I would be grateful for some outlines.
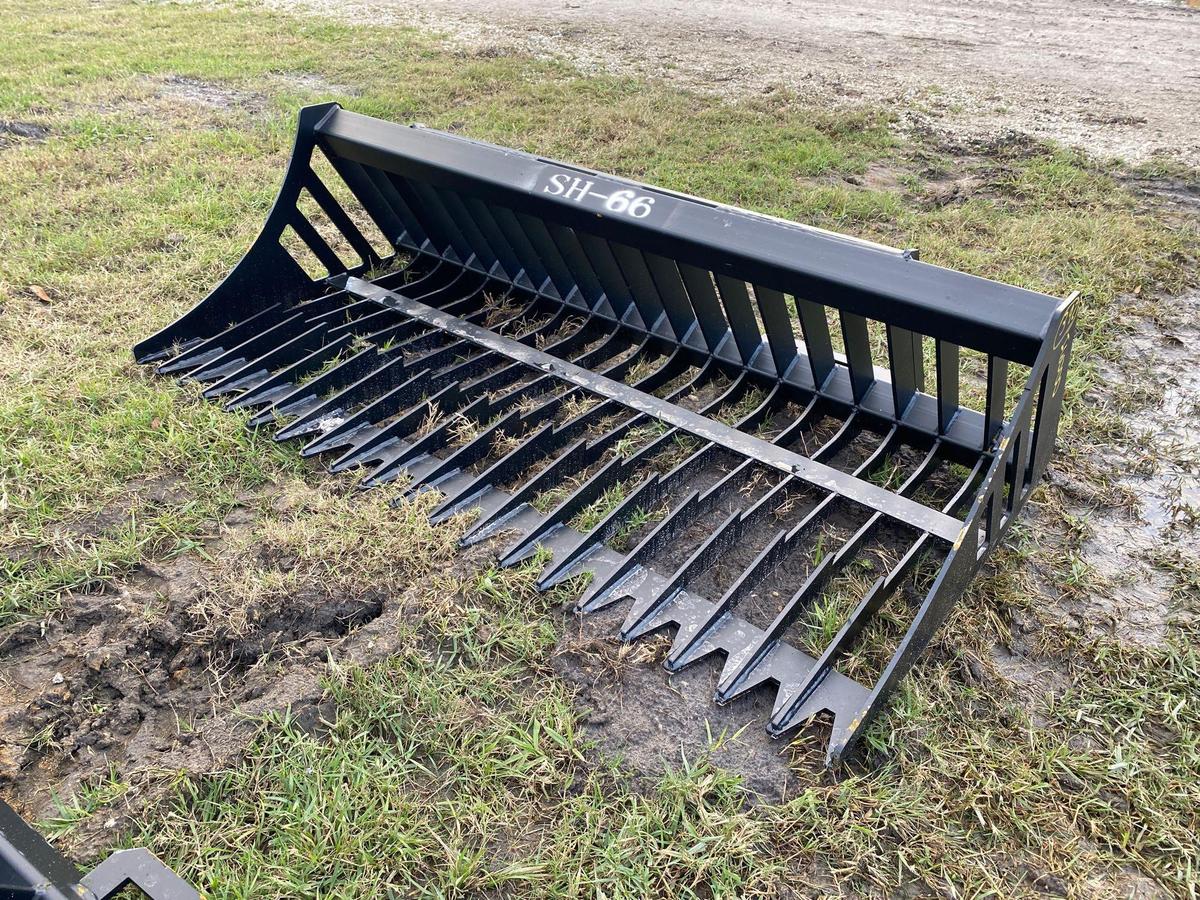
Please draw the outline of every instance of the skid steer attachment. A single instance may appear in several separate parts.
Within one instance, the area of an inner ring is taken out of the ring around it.
[[[202,896],[145,849],[117,850],[87,874],[83,874],[35,831],[10,807],[0,799],[0,900],[106,900],[119,894],[127,887],[134,887],[150,900],[199,900]]]
[[[899,251],[424,128],[386,123],[327,104],[305,108],[282,190],[252,250],[200,305],[134,349],[137,360],[205,385],[204,395],[250,413],[252,426],[273,427],[277,440],[302,439],[304,455],[329,454],[333,472],[361,466],[366,487],[404,476],[410,492],[437,488],[444,495],[434,519],[478,509],[464,543],[502,535],[502,563],[509,566],[549,549],[540,587],[592,573],[577,609],[584,613],[629,599],[621,639],[674,629],[665,664],[673,672],[715,653],[724,659],[715,698],[721,704],[758,688],[775,690],[768,732],[784,736],[819,714],[833,718],[827,756],[838,761],[859,738],[1012,522],[1047,466],[1058,422],[1073,331],[1073,303],[919,262],[915,251]]]

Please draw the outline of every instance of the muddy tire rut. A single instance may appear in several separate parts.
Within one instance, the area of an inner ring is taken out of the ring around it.
[[[383,577],[357,585],[338,577],[319,579],[279,540],[261,539],[262,517],[238,507],[203,550],[141,566],[103,592],[67,595],[53,616],[0,628],[0,652],[7,662],[0,676],[0,792],[34,821],[52,817],[83,788],[116,775],[132,786],[120,807],[130,814],[155,802],[166,788],[164,773],[204,776],[234,763],[266,714],[288,712],[301,727],[315,729],[335,712],[323,706],[322,680],[332,659],[368,665],[399,651],[399,623],[412,617],[432,590],[427,578]],[[250,572],[268,582],[273,578],[288,586],[214,617],[213,594],[229,588],[231,608],[237,601],[237,581],[229,573]],[[295,488],[255,498],[251,503],[284,509],[267,515],[287,521]],[[118,821],[92,815],[69,840],[86,848],[89,829],[115,827]],[[107,509],[93,520],[103,524],[121,513]],[[303,576],[290,582],[286,576],[298,568]]]
[[[9,673],[0,686],[0,717],[4,731],[1,779],[7,792],[44,813],[47,792],[68,798],[83,779],[103,778],[113,766],[128,774],[143,769],[174,769],[200,775],[226,764],[244,743],[253,727],[246,718],[291,707],[296,715],[320,701],[319,678],[326,666],[326,654],[344,637],[383,614],[388,599],[381,592],[347,598],[308,590],[295,595],[286,615],[272,615],[247,634],[231,641],[196,638],[198,624],[188,614],[188,592],[197,562],[185,558],[155,569],[142,569],[115,593],[70,596],[54,621],[10,627],[1,641]]]

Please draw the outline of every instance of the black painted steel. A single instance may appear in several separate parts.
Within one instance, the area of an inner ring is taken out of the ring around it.
[[[87,874],[82,873],[32,828],[10,807],[0,799],[0,897],[9,900],[24,898],[47,900],[103,900],[115,896],[127,887],[133,887],[152,900],[200,900],[200,894],[175,874],[146,849],[117,850]]]
[[[530,560],[543,547],[542,589],[592,573],[577,606],[581,613],[629,599],[621,639],[674,629],[665,665],[674,671],[716,654],[724,659],[715,700],[726,703],[753,690],[775,690],[769,734],[786,735],[822,712],[831,718],[828,759],[839,760],[854,746],[1026,501],[1046,467],[1057,427],[1073,330],[1074,304],[923,263],[912,250],[903,252],[431,130],[376,121],[328,104],[305,108],[282,190],[258,240],[229,276],[196,308],[135,348],[137,360],[204,385],[205,395],[250,412],[252,427],[274,427],[277,439],[305,438],[304,455],[333,454],[331,469],[362,468],[364,487],[406,478],[405,493],[440,490],[435,522],[475,510],[463,543],[496,538],[503,566]]]

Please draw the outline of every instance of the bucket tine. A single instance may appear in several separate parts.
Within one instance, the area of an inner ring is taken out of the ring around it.
[[[248,318],[233,324],[216,336],[206,339],[189,342],[189,348],[158,365],[156,371],[160,374],[186,373],[217,358],[252,335],[258,330],[276,323],[283,308],[280,304],[276,304]]]

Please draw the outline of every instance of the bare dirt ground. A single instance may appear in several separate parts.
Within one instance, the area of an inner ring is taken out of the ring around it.
[[[1001,0],[991,3],[920,0],[890,4],[836,0],[527,0],[519,5],[501,0],[268,0],[270,5],[357,21],[414,24],[447,32],[472,46],[488,43],[569,59],[586,70],[602,69],[665,76],[692,87],[734,96],[781,84],[819,102],[881,102],[902,109],[902,122],[972,136],[1015,130],[1053,139],[1096,155],[1142,162],[1159,155],[1200,166],[1200,11],[1179,0]]]

